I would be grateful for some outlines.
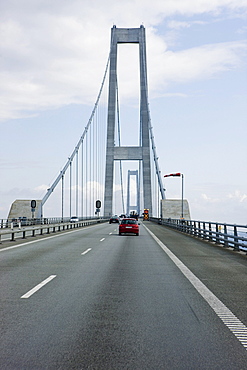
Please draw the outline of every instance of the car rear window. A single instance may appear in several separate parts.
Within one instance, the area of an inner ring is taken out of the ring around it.
[[[135,220],[122,220],[122,222],[120,223],[125,224],[135,224],[138,222]]]

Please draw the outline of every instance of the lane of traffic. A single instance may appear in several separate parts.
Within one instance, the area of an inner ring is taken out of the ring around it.
[[[2,249],[0,255],[0,273],[1,285],[0,298],[2,302],[6,299],[15,299],[21,296],[27,291],[51,275],[56,275],[70,264],[75,263],[79,255],[91,244],[94,246],[98,244],[99,239],[102,235],[103,225],[91,226],[78,230],[70,231],[65,234],[57,234],[43,239],[39,239],[23,244],[18,244],[8,248]],[[92,237],[91,228],[93,228],[95,239]],[[68,249],[68,243],[70,246]]]
[[[182,263],[180,259],[175,256],[167,247],[167,246],[160,241],[147,227],[146,229],[150,234],[174,263],[204,299],[228,328],[236,337],[247,350],[247,327],[226,307],[203,283]]]
[[[225,305],[247,326],[247,312],[246,314],[247,298],[246,290],[247,284],[247,260],[245,255],[240,255],[235,253],[231,250],[227,250],[226,248],[205,242],[153,223],[148,223],[144,224],[186,265]]]
[[[109,236],[109,230],[105,231],[100,226],[89,231],[84,229],[76,233],[49,240],[49,247],[42,242],[37,249],[30,246],[17,249],[6,252],[10,258],[12,264],[8,266],[9,278],[1,280],[1,285],[5,282],[12,294],[4,297],[4,291],[1,289],[1,323],[2,341],[0,363],[5,364],[7,369],[16,366],[20,368],[34,367],[40,368],[41,364],[46,364],[49,358],[49,366],[56,363],[61,351],[60,342],[64,341],[63,336],[65,337],[68,348],[63,348],[61,353],[66,353],[70,345],[67,338],[74,342],[74,335],[77,329],[81,325],[80,320],[83,310],[87,311],[88,302],[87,291],[96,290],[99,282],[94,282],[94,275],[101,276],[100,283],[104,277],[108,266],[94,257],[89,260],[88,255],[80,258],[82,250],[89,246],[95,253],[99,247],[100,236],[105,235],[106,240]],[[26,300],[20,301],[19,284],[26,291],[25,284],[30,287],[40,281],[40,274],[45,275],[51,271],[56,272],[57,278]],[[107,249],[103,254],[108,260],[109,254],[109,243]],[[8,259],[7,257],[1,266],[1,273]],[[41,249],[48,258],[45,263]],[[101,242],[100,247],[105,244]],[[39,270],[43,270],[41,274]]]

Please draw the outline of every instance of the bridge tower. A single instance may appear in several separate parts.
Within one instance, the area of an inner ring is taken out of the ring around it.
[[[150,215],[152,215],[152,202],[151,179],[150,152],[150,140],[149,133],[150,119],[148,107],[147,75],[146,62],[146,50],[145,29],[142,25],[140,28],[117,28],[114,25],[111,31],[110,71],[109,80],[108,111],[107,126],[106,160],[105,183],[104,210],[104,217],[112,216],[113,189],[114,167],[114,161],[131,160],[136,160],[141,161],[142,165],[143,195],[143,207],[149,209]],[[116,110],[117,73],[117,45],[122,43],[134,43],[139,44],[140,85],[140,142],[138,146],[115,146],[114,142],[115,132]]]

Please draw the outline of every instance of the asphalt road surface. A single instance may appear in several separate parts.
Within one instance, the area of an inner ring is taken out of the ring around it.
[[[0,369],[137,369],[247,369],[247,363],[247,257],[197,240],[149,222],[140,225],[140,236],[119,236],[117,224],[102,224],[53,235],[41,239],[27,240],[21,244],[17,242],[0,246],[0,328],[1,332],[0,355]]]

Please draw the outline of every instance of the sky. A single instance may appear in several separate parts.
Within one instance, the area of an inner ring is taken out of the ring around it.
[[[0,0],[0,7],[0,163],[0,218],[7,218],[10,206],[15,199],[41,199],[76,145],[87,123],[98,94],[109,52],[111,29],[113,25],[120,28],[137,28],[143,25],[146,30],[149,105],[159,163],[162,175],[177,172],[184,173],[184,196],[188,200],[192,219],[247,225],[247,173],[246,169],[247,153],[247,99],[247,0],[132,0],[128,1],[110,0]],[[121,87],[121,106],[129,125],[135,125],[139,94],[137,52],[133,45],[125,45],[120,53]],[[163,178],[167,199],[177,199],[181,198],[181,178]],[[130,145],[127,125],[123,132],[123,138]]]

